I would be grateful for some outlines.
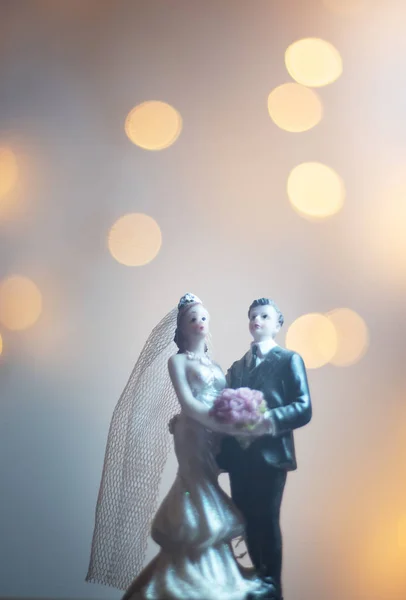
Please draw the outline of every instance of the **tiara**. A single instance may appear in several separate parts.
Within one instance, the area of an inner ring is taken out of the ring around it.
[[[178,304],[178,310],[180,310],[186,306],[187,305],[193,303],[197,303],[202,304],[202,302],[198,297],[193,294],[189,293],[187,293],[183,296],[182,296]]]

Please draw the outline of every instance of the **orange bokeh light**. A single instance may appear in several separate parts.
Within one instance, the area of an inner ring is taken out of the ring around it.
[[[367,350],[369,342],[369,335],[367,326],[364,320],[355,312],[347,308],[342,308],[331,311],[326,315],[335,327],[337,334],[337,349],[334,355],[330,361],[330,363],[336,366],[349,366],[359,361],[364,355]]]
[[[0,148],[0,200],[13,190],[18,180],[18,168],[16,156],[12,150],[8,148]]]
[[[138,213],[125,215],[116,221],[110,230],[108,238],[108,245],[110,252],[115,259],[120,263],[127,266],[142,266],[152,261],[158,253],[161,247],[162,239],[160,228],[154,219],[147,215]]]
[[[342,73],[342,60],[339,52],[332,44],[319,38],[304,38],[295,42],[288,47],[285,53],[285,62],[288,72],[295,81],[303,85],[311,87],[321,87],[332,83],[339,78]]]
[[[268,111],[271,118],[278,127],[289,132],[304,132],[316,126],[321,120],[323,113],[323,109],[321,101],[318,95],[312,90],[296,83],[287,83],[277,87],[269,94],[268,101]]]
[[[286,337],[286,347],[300,354],[305,362],[307,368],[318,368],[328,363],[334,355],[337,349],[337,334],[334,326],[327,317],[319,313],[309,313],[300,317],[292,323],[287,332]]]
[[[38,319],[42,310],[42,297],[40,292],[35,283],[26,277],[14,275],[4,279],[0,286],[0,320],[4,326],[11,330],[24,330],[33,325]]]
[[[315,162],[306,162],[298,165],[290,172],[287,183],[287,194],[292,205],[298,213],[307,218],[314,220],[324,219],[335,214],[342,208],[345,197],[345,187],[343,181],[333,169],[321,163]]]
[[[144,149],[151,150],[160,150],[170,147],[178,138],[182,129],[182,119],[178,111],[170,105],[160,101],[147,101],[133,108],[128,115],[125,122],[125,130],[127,135],[132,142]]]

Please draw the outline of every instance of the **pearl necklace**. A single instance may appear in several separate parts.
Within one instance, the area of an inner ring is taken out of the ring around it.
[[[190,360],[195,360],[206,366],[213,366],[213,364],[211,360],[205,355],[199,356],[197,355],[193,352],[187,350],[185,351],[186,357]]]

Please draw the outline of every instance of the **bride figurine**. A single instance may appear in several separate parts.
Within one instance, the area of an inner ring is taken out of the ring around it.
[[[244,533],[244,526],[240,513],[218,484],[219,470],[214,457],[216,439],[219,433],[232,435],[236,432],[231,425],[218,423],[208,412],[226,384],[223,372],[208,356],[206,341],[209,330],[209,314],[199,299],[192,294],[185,294],[178,304],[155,328],[146,343],[114,412],[110,428],[97,506],[90,564],[86,580],[110,585],[126,591],[122,600],[243,600],[256,597],[272,598],[272,588],[265,589],[262,580],[244,574],[234,556],[230,541]],[[174,483],[154,516],[162,473],[171,445],[168,423],[181,405],[181,412],[170,423],[179,468]],[[142,571],[149,533],[161,549],[156,557]],[[245,436],[264,434],[262,423]],[[173,340],[179,349],[174,355]]]

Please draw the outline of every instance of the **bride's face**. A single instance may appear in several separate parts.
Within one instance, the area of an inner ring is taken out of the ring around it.
[[[209,332],[209,321],[210,319],[209,314],[205,308],[201,304],[197,304],[186,311],[182,319],[181,326],[181,330],[184,336],[185,340],[189,340],[199,338],[205,339],[205,338]]]

